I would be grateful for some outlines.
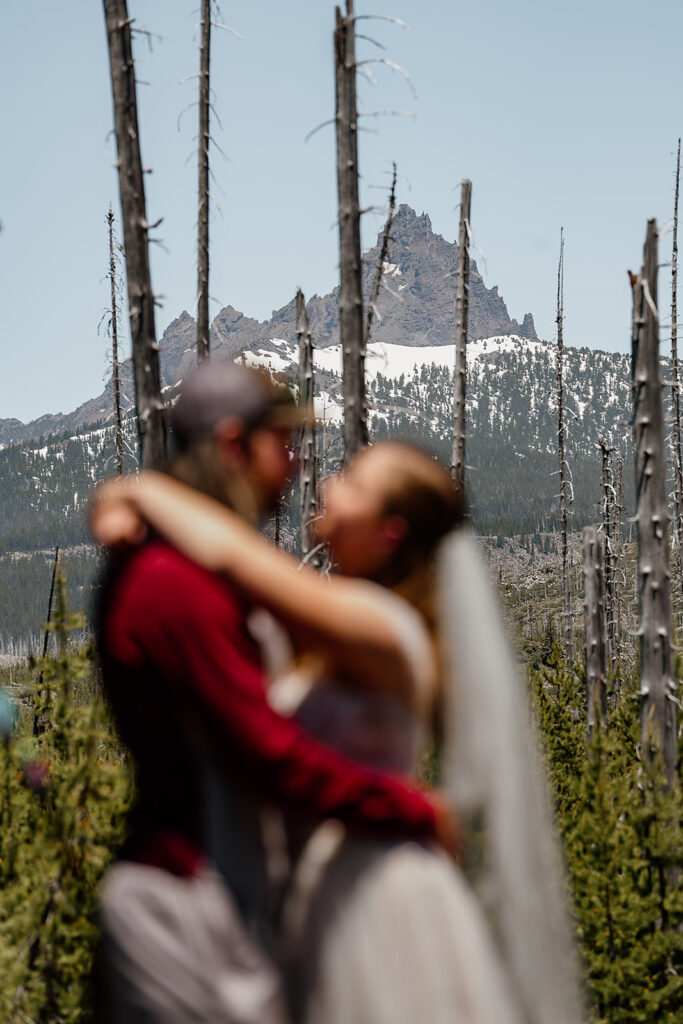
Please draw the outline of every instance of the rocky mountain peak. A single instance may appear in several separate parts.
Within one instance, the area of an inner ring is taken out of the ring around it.
[[[375,329],[375,340],[416,345],[440,345],[453,343],[455,328],[455,292],[458,263],[457,245],[434,232],[429,216],[425,213],[418,215],[409,205],[401,204],[397,210],[392,227],[385,283],[378,304],[380,318]],[[532,314],[525,315],[522,325],[510,317],[505,303],[496,286],[489,288],[485,286],[475,260],[471,260],[470,280],[469,340],[500,335],[517,335],[533,339],[537,337]],[[379,232],[376,246],[365,255],[366,285],[369,290],[379,256],[383,232]]]
[[[534,320],[531,313],[526,313],[523,320],[520,330],[520,335],[525,338],[534,339],[537,337]]]
[[[373,341],[416,347],[450,345],[455,339],[455,289],[458,260],[457,245],[434,232],[429,216],[402,203],[396,210],[373,330]],[[244,350],[275,351],[272,338],[295,342],[296,306],[294,297],[264,323],[247,316],[230,304],[219,311],[211,325],[212,351],[229,358]],[[469,340],[506,335],[537,338],[532,314],[526,313],[521,325],[511,317],[497,287],[487,288],[473,260],[470,278]],[[112,416],[112,385],[110,380],[103,393],[67,415],[47,415],[29,424],[0,419],[0,445],[81,427]],[[167,387],[184,378],[196,365],[196,321],[185,309],[167,327],[160,341],[162,384]],[[307,305],[314,340],[319,349],[339,343],[339,288],[325,295],[312,294]],[[379,233],[377,242],[363,258],[363,288],[366,299],[370,296],[379,257],[383,232]],[[134,392],[130,359],[120,367],[124,410],[132,406]]]
[[[421,236],[427,237],[433,233],[430,217],[424,212],[419,215],[413,208],[406,204],[400,204],[396,210],[392,227],[392,235],[399,242],[414,240]],[[379,232],[377,241],[380,246],[383,232]]]

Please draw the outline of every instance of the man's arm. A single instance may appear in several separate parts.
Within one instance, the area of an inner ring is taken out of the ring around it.
[[[295,722],[276,714],[267,702],[262,671],[244,631],[244,616],[233,594],[224,583],[163,544],[154,543],[136,556],[117,588],[109,643],[127,658],[152,662],[188,699],[229,769],[241,774],[269,798],[318,818],[335,817],[351,825],[385,833],[423,837],[436,834],[439,824],[433,803],[415,788],[399,780],[380,775],[351,762],[311,738]]]

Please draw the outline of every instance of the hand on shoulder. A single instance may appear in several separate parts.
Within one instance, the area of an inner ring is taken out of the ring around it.
[[[130,476],[105,480],[97,486],[90,500],[89,513],[90,530],[96,542],[102,546],[113,548],[137,546],[147,538],[148,526],[131,500],[132,491],[137,485],[136,477]]]

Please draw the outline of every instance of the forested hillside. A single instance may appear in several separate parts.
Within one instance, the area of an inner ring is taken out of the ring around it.
[[[498,337],[469,343],[468,448],[470,498],[476,529],[492,537],[517,536],[541,551],[556,526],[556,467],[555,352],[550,344],[518,337]],[[9,446],[0,451],[0,609],[0,633],[4,642],[36,632],[45,614],[50,559],[55,546],[68,549],[65,566],[70,574],[72,599],[80,608],[82,590],[91,576],[96,554],[80,546],[90,544],[84,513],[94,482],[115,471],[113,427],[99,424],[93,430]],[[631,507],[632,483],[627,356],[582,349],[566,349],[567,404],[572,416],[569,429],[568,458],[574,493],[572,530],[596,519],[600,490],[600,458],[595,443],[602,436],[623,454],[625,505]],[[420,441],[447,462],[450,458],[453,380],[453,346],[415,347],[377,344],[372,347],[368,363],[372,433],[375,438],[403,436]],[[326,470],[334,469],[340,456],[340,381],[338,347],[317,352],[320,433]],[[269,348],[245,353],[249,361],[263,363],[284,379],[293,380],[296,355],[293,342],[283,339]],[[134,466],[136,442],[133,420],[126,420],[127,466]],[[289,523],[289,536],[296,536],[297,523]]]

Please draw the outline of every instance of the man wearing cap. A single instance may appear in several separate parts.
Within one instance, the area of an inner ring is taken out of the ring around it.
[[[103,589],[98,634],[104,680],[122,736],[134,756],[138,796],[121,860],[108,873],[102,892],[101,1020],[117,1024],[203,1022],[266,1024],[285,1021],[279,978],[265,952],[268,885],[259,811],[270,800],[290,814],[337,819],[378,833],[429,837],[438,829],[434,804],[408,785],[367,771],[312,740],[293,720],[280,717],[267,704],[260,653],[246,626],[250,607],[234,586],[197,566],[164,541],[153,538],[113,563]],[[273,509],[291,471],[288,441],[298,414],[288,393],[257,371],[238,365],[206,362],[186,384],[171,414],[177,452],[167,471],[254,521]],[[208,866],[207,850],[218,850],[223,884]]]

